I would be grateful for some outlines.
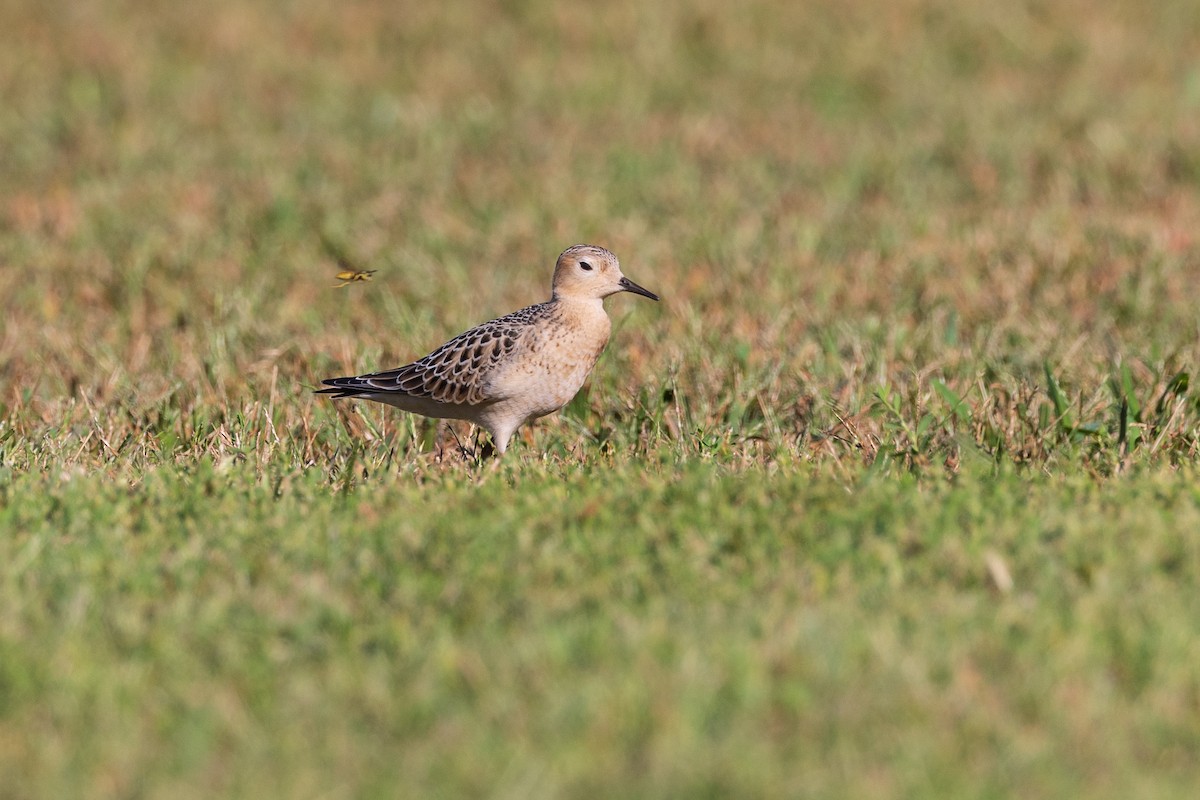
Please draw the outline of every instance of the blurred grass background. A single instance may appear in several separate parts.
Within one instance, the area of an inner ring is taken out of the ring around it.
[[[1200,350],[1200,5],[1184,0],[1081,2],[578,3],[0,2],[0,563],[0,797],[281,795],[812,796],[1164,796],[1194,788],[1200,736],[1195,468],[1200,410],[1189,384]],[[545,298],[554,256],[576,241],[606,245],[663,304],[611,299],[615,336],[586,390],[563,413],[540,421],[496,473],[436,459],[437,426],[380,408],[331,404],[308,393],[322,377],[402,364],[478,321]],[[336,265],[325,240],[376,273],[374,282],[333,290]]]

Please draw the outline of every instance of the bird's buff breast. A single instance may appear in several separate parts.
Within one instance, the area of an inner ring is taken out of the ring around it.
[[[583,326],[557,324],[548,326],[532,336],[520,358],[514,359],[502,375],[497,375],[495,387],[508,397],[508,403],[513,410],[527,418],[542,416],[557,410],[570,401],[580,389],[605,348],[609,337],[608,324]]]

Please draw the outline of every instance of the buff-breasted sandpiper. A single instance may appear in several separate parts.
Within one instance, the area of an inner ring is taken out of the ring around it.
[[[515,430],[524,423],[560,409],[578,392],[610,339],[611,324],[602,302],[607,296],[627,291],[658,301],[658,296],[623,276],[617,256],[600,246],[576,245],[565,250],[556,261],[551,299],[484,323],[457,336],[424,357],[394,370],[323,380],[330,388],[318,391],[338,397],[362,397],[430,417],[467,420],[489,431],[498,454],[503,454]]]

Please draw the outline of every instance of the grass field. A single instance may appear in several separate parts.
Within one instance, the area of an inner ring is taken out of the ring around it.
[[[693,3],[49,2],[0,1],[0,798],[682,797],[1191,798],[1200,780],[1200,399],[1191,383],[1200,352],[1200,4],[1178,1]],[[429,420],[311,395],[321,378],[402,364],[476,322],[545,298],[554,257],[576,241],[607,245],[662,304],[613,297],[614,339],[586,388],[565,410],[530,427],[497,466],[453,459],[454,438]],[[335,289],[336,253],[377,272],[373,281]]]

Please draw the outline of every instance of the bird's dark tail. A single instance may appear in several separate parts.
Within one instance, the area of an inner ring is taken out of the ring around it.
[[[359,396],[371,393],[371,389],[361,385],[361,379],[357,377],[345,377],[339,378],[325,379],[321,382],[331,388],[314,390],[315,394],[331,394],[336,399]]]

